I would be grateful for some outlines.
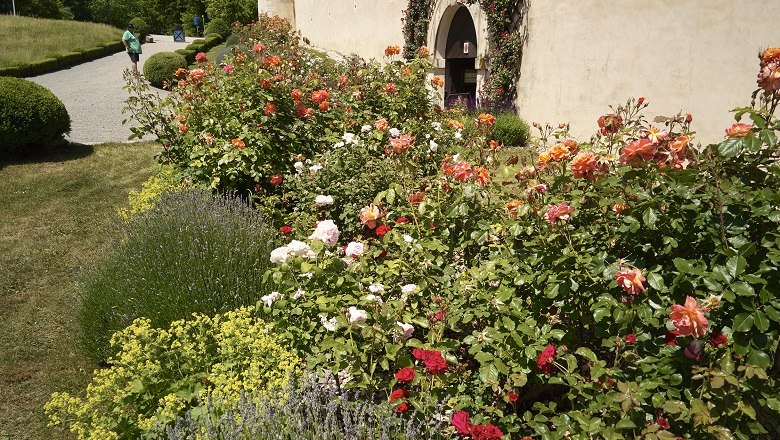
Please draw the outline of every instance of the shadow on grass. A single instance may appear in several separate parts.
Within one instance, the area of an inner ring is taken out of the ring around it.
[[[90,156],[94,151],[94,146],[77,143],[65,143],[55,146],[28,148],[21,152],[4,156],[0,154],[0,170],[9,165],[16,165],[38,163],[63,162],[81,159]]]

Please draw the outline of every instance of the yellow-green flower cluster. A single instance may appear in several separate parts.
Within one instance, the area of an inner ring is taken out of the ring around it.
[[[297,356],[282,345],[269,326],[256,317],[254,308],[244,308],[212,317],[194,314],[191,319],[173,322],[169,329],[154,329],[148,319],[138,319],[130,326],[114,335],[111,342],[117,353],[110,361],[110,367],[96,372],[83,398],[65,393],[54,393],[45,407],[51,425],[64,425],[80,439],[139,438],[163,433],[166,426],[179,416],[209,399],[223,406],[238,405],[242,395],[256,399],[268,391],[281,389],[286,385],[291,374],[296,374],[302,364]]]
[[[152,208],[161,195],[168,191],[174,190],[182,187],[180,180],[175,167],[168,165],[160,166],[159,172],[151,177],[143,183],[140,191],[130,191],[128,196],[130,208],[120,209],[119,213],[123,218],[128,219],[134,215],[148,210]]]

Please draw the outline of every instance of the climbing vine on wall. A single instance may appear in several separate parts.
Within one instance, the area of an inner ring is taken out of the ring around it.
[[[522,48],[522,36],[519,32],[519,21],[522,16],[521,8],[523,0],[467,0],[468,4],[478,3],[483,11],[487,16],[489,39],[491,43],[488,54],[490,58],[488,79],[481,87],[480,93],[488,106],[501,107],[513,107],[516,90],[515,84],[519,73],[519,66]]]
[[[524,4],[523,0],[464,0],[465,4],[479,4],[487,18],[490,46],[488,52],[489,60],[489,75],[485,83],[481,85],[480,94],[488,107],[513,107],[516,90],[515,84],[518,76],[522,45],[522,36],[519,32],[519,22],[522,17]],[[404,57],[412,58],[419,48],[425,44],[433,8],[434,0],[409,0],[408,7],[404,12],[403,30],[405,40]]]
[[[408,7],[404,12],[403,25],[403,33],[405,41],[404,48],[404,56],[408,59],[413,58],[418,49],[425,45],[432,12],[433,0],[409,0]]]

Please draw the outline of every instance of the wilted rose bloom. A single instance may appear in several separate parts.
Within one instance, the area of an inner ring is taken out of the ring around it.
[[[772,61],[764,64],[763,62],[758,74],[757,84],[767,93],[777,93],[780,89],[780,61],[776,60]]]
[[[615,114],[607,114],[602,116],[598,118],[599,133],[602,135],[607,135],[617,133],[622,126],[623,122],[621,117]]]
[[[368,316],[366,310],[359,309],[354,306],[350,306],[348,309],[348,321],[351,323],[364,323],[367,319]]]
[[[753,126],[749,124],[739,123],[734,123],[732,126],[726,129],[726,138],[731,138],[744,137],[748,135]]]
[[[520,200],[516,199],[507,203],[506,208],[510,216],[514,217],[517,216],[518,210],[520,206],[524,203]]]
[[[544,216],[545,220],[552,225],[559,221],[568,221],[572,212],[573,212],[574,208],[570,207],[567,202],[563,202],[557,205],[553,205],[549,206],[547,211]]]
[[[382,215],[380,210],[378,206],[371,204],[373,205],[366,206],[362,208],[359,215],[361,223],[371,229],[376,228],[376,222]]]
[[[638,164],[644,161],[651,160],[655,155],[657,147],[653,142],[648,139],[641,139],[629,143],[621,152],[619,159],[621,164]]]
[[[326,206],[331,205],[335,202],[332,196],[322,195],[317,195],[315,198],[315,204],[318,206]]]
[[[701,337],[707,332],[708,322],[701,307],[698,306],[695,298],[687,295],[685,305],[672,305],[671,310],[670,319],[681,336],[692,335],[697,338]]]
[[[677,344],[677,338],[679,335],[679,331],[675,330],[673,331],[668,332],[665,336],[664,344],[668,346],[676,346]]]
[[[317,239],[321,240],[325,244],[329,246],[334,246],[338,242],[339,232],[338,228],[332,220],[323,220],[318,223],[314,232],[309,238],[312,239]]]
[[[479,185],[484,187],[489,183],[490,179],[490,175],[488,169],[484,167],[474,167],[475,182]]]
[[[199,52],[195,57],[195,61],[199,63],[203,63],[208,62],[207,54],[203,52]]]
[[[406,323],[400,322],[396,322],[396,325],[400,326],[402,330],[402,339],[405,340],[409,339],[409,338],[414,331],[415,329],[413,325]]]
[[[261,297],[261,301],[268,307],[271,307],[273,303],[282,297],[281,293],[275,291],[267,295]]]
[[[245,144],[243,140],[236,138],[235,138],[231,140],[231,144],[236,148],[239,149],[243,149],[245,148]]]
[[[618,286],[622,288],[624,292],[634,295],[636,295],[646,290],[642,283],[647,280],[643,275],[641,270],[636,268],[632,269],[626,268],[621,268],[619,272],[614,277],[615,281],[617,282]]]
[[[364,244],[357,242],[351,242],[346,246],[345,253],[347,256],[356,257],[360,256],[365,252],[365,248]]]
[[[382,118],[374,122],[374,126],[377,130],[382,131],[386,130],[388,127],[388,122],[386,119]]]
[[[337,321],[334,317],[329,319],[326,316],[320,315],[320,321],[324,328],[329,331],[334,331],[338,328]]]
[[[552,345],[548,345],[540,354],[537,360],[537,366],[543,373],[547,374],[551,374],[553,370],[554,364],[554,360],[556,352],[556,346]]]
[[[283,177],[282,175],[277,173],[277,174],[272,175],[269,179],[270,184],[274,186],[277,186],[283,183]]]
[[[701,360],[703,351],[703,342],[697,339],[693,339],[689,344],[683,351],[683,353],[687,358],[697,362]]]
[[[723,345],[727,345],[729,341],[727,336],[720,332],[713,332],[710,337],[710,343],[716,346]]]
[[[670,151],[676,155],[680,156],[684,156],[687,152],[687,148],[690,142],[690,137],[685,135],[681,135],[676,138],[672,141],[669,144]]]

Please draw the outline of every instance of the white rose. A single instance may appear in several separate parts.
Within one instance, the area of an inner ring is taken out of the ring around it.
[[[365,250],[365,246],[361,243],[357,242],[350,242],[347,246],[344,253],[348,256],[355,257],[359,256],[363,254]]]
[[[309,245],[303,242],[296,240],[292,240],[286,247],[288,251],[288,256],[308,258],[309,259],[315,258],[316,256],[314,252]]]
[[[462,134],[460,130],[459,130],[454,134],[454,138],[459,140],[462,139]]]
[[[344,133],[342,137],[343,140],[345,144],[357,144],[358,142],[355,138],[355,134],[353,133]]]
[[[429,149],[430,151],[435,153],[438,149],[438,145],[434,140],[430,140],[429,143]]]
[[[343,147],[345,144],[345,143],[340,141],[335,144],[334,143],[334,148],[338,149],[339,148]]]
[[[315,173],[322,169],[324,167],[320,164],[315,164],[311,166],[310,165],[309,169],[311,173]]]
[[[304,290],[300,289],[293,295],[293,299],[296,300],[300,299],[301,297],[305,296],[306,292]]]
[[[368,288],[370,292],[375,293],[382,293],[386,290],[385,289],[383,285],[379,283],[372,283]]]
[[[267,307],[271,307],[273,303],[282,297],[281,293],[275,291],[271,293],[262,297],[261,296],[261,301],[263,301]]]
[[[348,321],[351,323],[364,323],[368,316],[366,310],[359,309],[351,305],[348,309],[348,315],[349,313]]]
[[[368,125],[363,125],[361,128],[361,132],[363,133],[368,132],[372,130],[372,126],[367,124]]]
[[[405,242],[410,243],[414,242],[414,238],[407,234],[403,234],[402,237],[403,238]]]
[[[389,132],[392,137],[398,137],[400,134],[401,133],[399,129],[394,127],[389,129]]]
[[[417,286],[414,284],[408,284],[403,286],[402,286],[401,290],[403,294],[407,294],[412,293],[417,289]]]
[[[335,202],[332,196],[322,195],[317,195],[315,199],[315,204],[318,206],[324,206],[331,205]]]
[[[434,130],[438,131],[442,130],[441,129],[442,124],[439,122],[432,122],[431,125],[432,126]]]
[[[324,326],[326,330],[330,331],[334,331],[338,328],[337,322],[335,318],[330,318],[329,320],[326,316],[320,315],[320,321],[323,326]]]
[[[313,234],[308,238],[313,239],[319,239],[325,244],[329,246],[333,246],[337,244],[339,235],[339,231],[338,228],[332,220],[323,220],[318,223],[316,228]]]
[[[410,324],[400,322],[396,322],[397,325],[401,327],[403,332],[402,336],[403,340],[407,340],[415,330],[414,326]]]
[[[277,248],[272,251],[270,257],[270,261],[275,264],[282,264],[286,262],[289,256],[289,249],[285,246]]]
[[[383,304],[383,300],[380,297],[373,294],[370,294],[366,296],[366,301],[369,302],[375,302],[381,305]]]
[[[298,171],[300,171],[304,166],[303,162],[299,161],[296,161],[293,166]]]

